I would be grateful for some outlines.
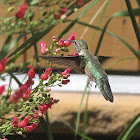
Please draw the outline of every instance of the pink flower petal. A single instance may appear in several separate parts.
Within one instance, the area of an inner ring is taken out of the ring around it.
[[[68,40],[75,40],[75,35],[78,33],[73,33],[69,38]],[[65,41],[66,46],[68,47],[71,43],[70,41]]]

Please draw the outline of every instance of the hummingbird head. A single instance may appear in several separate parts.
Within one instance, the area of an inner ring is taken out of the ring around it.
[[[67,40],[73,43],[76,49],[80,56],[80,53],[82,55],[84,50],[88,50],[88,46],[85,40],[75,40],[71,41],[73,40]]]

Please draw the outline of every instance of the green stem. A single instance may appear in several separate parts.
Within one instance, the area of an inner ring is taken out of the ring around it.
[[[41,70],[39,66],[39,60],[38,55],[38,51],[36,43],[34,43],[34,48],[35,54],[36,64],[39,75],[40,78],[41,75]]]
[[[39,118],[40,122],[40,123],[44,129],[46,133],[44,134],[47,136],[47,140],[53,140],[53,136],[52,135],[49,121],[48,114],[46,111],[46,122],[45,119],[42,117]]]
[[[131,4],[129,0],[125,0],[128,10],[130,16],[133,26],[137,39],[137,40],[139,44],[139,48],[140,46],[140,34],[138,26],[135,18]]]
[[[13,73],[9,72],[7,73],[16,81],[19,86],[21,85],[21,82],[17,79]]]
[[[104,32],[105,33],[109,23],[113,17],[111,17],[106,23],[103,29],[101,34],[96,48],[94,56],[95,55],[97,55],[99,51],[101,44],[104,36]]]
[[[87,93],[87,96],[85,110],[84,114],[83,127],[82,134],[86,135],[86,129],[87,125],[88,111],[88,107],[89,95],[91,87]],[[83,136],[81,140],[85,140],[85,136],[84,138]]]
[[[75,140],[78,138],[76,137],[78,133],[78,129],[80,121],[80,117],[81,109],[84,99],[85,95],[86,95],[89,81],[89,79],[88,79],[83,93],[81,101],[79,107],[76,120],[76,124],[75,135]]]

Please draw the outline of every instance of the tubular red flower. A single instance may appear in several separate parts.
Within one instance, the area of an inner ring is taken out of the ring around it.
[[[0,95],[2,95],[2,94],[5,90],[5,85],[1,85],[3,86],[0,86]]]
[[[11,97],[10,96],[9,100],[14,102],[16,104],[19,100],[19,99],[23,97],[23,93],[24,95],[25,93],[27,89],[27,88],[26,84],[22,84],[24,85],[21,85],[19,90]]]
[[[28,88],[32,85],[33,85],[34,82],[30,77],[26,82],[25,84]]]
[[[25,131],[30,132],[35,129],[38,124],[39,123],[35,123],[29,126],[27,126],[25,127]]]
[[[30,98],[31,90],[33,89],[27,89],[25,95],[24,93],[23,98],[25,98],[29,99]]]
[[[26,10],[28,6],[28,4],[25,4],[21,6],[20,9],[16,14],[16,18],[18,19],[22,19],[24,17]]]
[[[75,40],[75,35],[78,33],[73,33],[69,38],[68,40]],[[68,47],[71,43],[70,41],[65,41],[66,46]]]
[[[30,79],[31,77],[31,79],[35,77],[35,67],[31,65],[29,66],[29,70],[28,75]]]
[[[8,58],[3,58],[0,62],[0,73],[4,72],[5,70],[5,68],[7,61]]]
[[[44,42],[39,43],[41,44],[41,53],[42,55],[47,53],[48,51],[48,49],[46,47],[46,43]]]
[[[74,53],[73,56],[78,56],[79,54],[78,53]]]
[[[41,79],[43,80],[47,80],[49,77],[52,70],[52,68],[48,68],[45,72],[45,73],[41,75]]]
[[[40,110],[34,114],[34,118],[38,118],[38,120],[41,116],[39,114],[43,115],[42,114],[42,112]]]
[[[14,125],[15,129],[18,125],[18,121],[16,116],[14,116],[13,121],[11,124],[12,125]]]
[[[70,74],[68,73],[72,70],[70,69],[66,69],[65,71],[60,74],[65,75]]]
[[[59,43],[58,44],[59,47],[64,47],[65,45],[65,41],[64,43],[65,39],[60,39]]]
[[[26,116],[24,120],[18,123],[18,126],[21,128],[27,127],[26,126],[29,121],[29,117],[31,116]]]

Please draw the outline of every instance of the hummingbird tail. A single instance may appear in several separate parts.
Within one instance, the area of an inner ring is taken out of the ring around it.
[[[112,92],[109,84],[108,79],[102,78],[101,80],[100,78],[99,84],[97,81],[97,84],[102,94],[107,101],[113,102],[114,100]]]

